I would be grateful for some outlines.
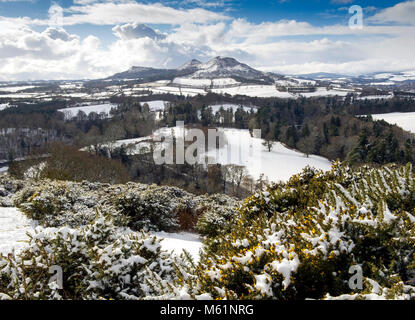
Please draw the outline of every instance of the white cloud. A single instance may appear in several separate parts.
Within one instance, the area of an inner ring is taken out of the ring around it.
[[[64,25],[72,25],[88,23],[99,25],[113,25],[125,23],[175,24],[180,24],[184,22],[193,22],[204,23],[214,21],[230,19],[227,16],[203,9],[198,8],[194,9],[176,9],[165,6],[159,3],[149,4],[144,4],[133,1],[115,1],[111,2],[88,2],[81,5],[75,5],[65,10],[66,15],[63,20]]]
[[[353,0],[331,0],[331,3],[336,4],[349,4],[353,2]]]
[[[370,22],[379,23],[391,23],[408,24],[415,25],[415,1],[407,1],[399,3],[392,7],[383,10],[377,14],[367,20]]]
[[[119,25],[115,26],[112,30],[117,37],[124,40],[135,39],[147,37],[156,40],[164,39],[166,36],[163,34],[154,30],[143,24],[129,23],[130,24]]]

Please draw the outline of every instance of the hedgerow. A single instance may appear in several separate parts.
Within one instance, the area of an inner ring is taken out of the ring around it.
[[[235,215],[238,205],[238,201],[225,195],[201,196],[195,196],[178,188],[165,186],[145,185],[137,183],[129,183],[122,185],[115,185],[86,182],[73,182],[49,180],[31,180],[25,182],[23,187],[13,195],[13,202],[18,207],[30,218],[38,221],[45,227],[69,226],[74,227],[85,225],[91,222],[95,217],[95,211],[98,207],[104,213],[113,215],[116,224],[120,226],[127,226],[135,230],[173,231],[181,229],[180,220],[184,213],[193,216],[195,222],[207,212],[222,211],[228,217]]]

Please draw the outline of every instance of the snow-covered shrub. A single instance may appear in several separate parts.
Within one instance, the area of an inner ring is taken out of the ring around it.
[[[13,204],[11,199],[12,197],[15,193],[23,188],[23,182],[21,181],[15,180],[11,178],[7,175],[0,175],[0,206],[7,207],[11,207]]]
[[[116,220],[117,225],[129,226],[135,230],[147,229],[152,230],[169,231],[186,228],[184,219],[186,216],[192,225],[186,227],[190,230],[204,212],[215,210],[222,215],[229,216],[228,212],[231,208],[236,207],[236,200],[225,195],[203,196],[195,196],[178,188],[172,187],[130,183],[122,185],[113,185],[100,183],[56,181],[52,180],[30,180],[23,183],[25,187],[13,196],[14,204],[22,210],[27,216],[40,222],[42,226],[50,227],[67,226],[74,227],[89,224],[95,217],[95,209],[99,208],[103,213],[111,213]]]
[[[151,186],[143,191],[138,192],[134,189],[128,190],[124,193],[116,197],[115,202],[117,209],[130,218],[130,227],[135,230],[139,230],[143,229],[150,230],[157,230],[170,231],[178,228],[178,218],[176,212],[178,201],[165,193],[157,191],[153,186]]]
[[[130,227],[137,230],[142,228],[156,230],[169,231],[186,228],[191,229],[194,222],[204,217],[204,213],[217,211],[218,216],[230,216],[236,212],[231,210],[236,207],[237,201],[234,199],[224,195],[202,196],[196,197],[180,189],[173,187],[146,186],[144,190],[142,185],[128,184],[128,189],[124,192],[115,197],[114,203],[119,211],[130,218]]]
[[[0,258],[0,295],[14,299],[139,299],[160,293],[153,290],[147,283],[146,278],[157,277],[169,282],[175,278],[174,262],[168,253],[162,251],[158,239],[144,233],[123,232],[115,226],[111,217],[100,215],[89,225],[75,229],[71,229],[66,227],[52,230],[39,228],[31,235],[28,247],[18,254]],[[57,266],[63,269],[63,289],[59,288],[56,282],[49,282],[52,276],[49,272],[51,266]]]
[[[354,169],[335,164],[330,172],[324,173],[308,169],[302,174],[294,176],[288,183],[272,186],[267,191],[248,198],[240,210],[233,226],[229,231],[209,240],[198,266],[192,271],[193,277],[186,275],[180,278],[171,294],[185,291],[193,297],[204,294],[212,298],[227,299],[278,299],[283,300],[306,299],[415,299],[414,278],[415,274],[415,183],[410,165],[403,167],[392,166],[376,169],[365,167]],[[349,282],[353,275],[349,270],[358,265],[362,271],[363,290],[350,286]]]
[[[233,219],[236,215],[239,202],[232,198],[226,196],[214,195],[209,197],[204,201],[199,204],[197,209],[203,213],[200,217],[198,221],[196,226],[196,230],[202,235],[210,237],[214,237],[224,232],[229,232],[230,228],[231,228],[233,223]]]
[[[24,172],[23,177],[25,179],[40,179],[41,177],[42,172],[46,166],[46,164],[45,162],[41,162],[41,163],[31,166],[28,170]]]
[[[95,211],[98,208],[105,213],[109,213],[113,214],[117,224],[122,226],[127,224],[125,217],[117,212],[112,206],[107,204],[108,200],[105,191],[100,193],[97,189],[102,190],[106,187],[110,189],[109,185],[89,183],[87,182],[81,183],[45,180],[26,182],[26,186],[14,196],[14,203],[30,218],[38,221],[44,226],[49,227],[68,226],[73,227],[85,225],[94,220],[96,216]]]

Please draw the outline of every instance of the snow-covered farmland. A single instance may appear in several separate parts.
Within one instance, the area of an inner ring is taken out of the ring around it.
[[[80,106],[67,108],[57,110],[64,113],[67,119],[70,119],[76,116],[77,116],[78,112],[81,111],[88,115],[93,112],[97,113],[98,114],[102,113],[106,113],[108,116],[111,110],[112,109],[116,109],[117,105],[107,103],[105,104],[92,105],[84,106]]]
[[[35,86],[15,86],[11,87],[0,87],[0,92],[14,92],[14,93],[25,90],[35,88]]]
[[[173,81],[174,84],[184,85],[188,86],[197,87],[221,86],[237,85],[239,82],[231,78],[227,78],[207,79],[202,79],[180,78],[175,78]]]
[[[223,104],[216,104],[208,106],[212,109],[212,113],[214,114],[218,112],[221,108],[228,111],[232,109],[234,113],[239,108],[240,108],[241,105],[234,104],[230,103],[225,103]],[[242,106],[244,111],[247,112],[254,111],[252,112],[257,112],[258,107],[254,106]]]
[[[379,95],[361,96],[356,98],[356,99],[361,100],[378,100],[387,99],[391,99],[395,96],[392,94],[388,94],[390,95]]]
[[[165,110],[165,108],[168,103],[167,101],[156,100],[154,101],[147,101],[141,102],[141,105],[147,104],[149,107],[151,112],[152,111],[161,111]]]
[[[13,107],[8,103],[4,103],[6,104],[0,104],[0,111],[4,110],[8,108]]]
[[[273,97],[288,98],[292,98],[295,96],[287,92],[282,92],[278,91],[274,85],[247,85],[243,86],[240,86],[228,88],[222,88],[212,89],[211,91],[218,94],[240,95],[244,95],[254,97]]]
[[[337,89],[327,90],[327,88],[325,87],[320,87],[314,92],[308,92],[300,93],[301,96],[308,98],[312,97],[329,96],[346,96],[350,93],[351,93],[355,92],[351,90],[343,90]]]
[[[399,126],[405,130],[410,132],[415,133],[415,112],[410,112],[406,113],[394,113],[378,114],[372,115],[373,119],[378,120],[383,120],[391,124],[395,124]]]
[[[207,93],[204,89],[190,88],[171,87],[167,86],[164,86],[160,87],[153,87],[143,88],[145,91],[145,89],[149,90],[155,94],[166,94],[181,95],[188,96],[193,97],[191,96],[196,96],[199,94],[204,95]]]

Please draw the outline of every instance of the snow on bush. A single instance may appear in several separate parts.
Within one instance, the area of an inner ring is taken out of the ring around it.
[[[66,226],[73,227],[85,225],[94,220],[96,216],[95,210],[98,208],[103,212],[108,214],[112,213],[116,221],[117,225],[126,225],[126,220],[124,216],[120,214],[109,204],[106,197],[105,188],[111,188],[111,185],[85,182],[81,183],[44,180],[37,180],[26,183],[24,188],[14,195],[14,204],[20,208],[29,218],[39,221],[44,227],[55,227]]]
[[[228,233],[219,235],[208,241],[198,266],[183,273],[169,297],[175,297],[184,291],[194,298],[203,294],[216,299],[272,299],[287,300],[310,299],[415,299],[414,279],[415,275],[415,183],[410,165],[403,167],[392,166],[376,169],[365,167],[354,169],[335,164],[330,172],[325,173],[307,168],[302,174],[292,177],[288,183],[275,185],[263,193],[254,195],[246,200]],[[351,266],[361,266],[363,273],[363,290],[355,289],[348,284],[352,276],[349,272]]]
[[[174,261],[167,252],[161,251],[160,241],[155,237],[144,233],[122,232],[115,226],[112,217],[98,214],[97,218],[89,225],[74,229],[64,227],[52,230],[39,227],[34,234],[30,235],[29,247],[17,254],[12,254],[5,257],[0,256],[0,297],[14,299],[136,299],[141,299],[157,293],[147,283],[147,279],[155,277],[168,281],[174,280],[175,276]],[[50,266],[62,268],[63,282],[60,289],[58,283],[51,281]]]
[[[214,237],[218,235],[223,232],[228,232],[232,226],[232,221],[237,212],[236,210],[239,204],[236,200],[228,197],[217,195],[213,195],[208,198],[200,204],[200,208],[203,208],[204,213],[199,218],[196,226],[196,230],[202,235],[210,237]]]
[[[180,229],[179,220],[182,213],[189,213],[197,218],[196,220],[206,212],[214,210],[221,210],[226,211],[227,216],[235,214],[238,202],[234,199],[224,195],[204,196],[195,196],[178,188],[130,183],[123,185],[112,185],[99,183],[81,182],[83,183],[46,180],[34,180],[25,182],[25,187],[14,194],[14,204],[20,208],[28,217],[39,221],[43,226],[50,227],[66,226],[75,227],[90,223],[96,216],[95,211],[98,207],[104,213],[112,215],[119,226],[128,226],[134,230],[173,231]]]
[[[16,192],[22,189],[24,185],[23,182],[12,179],[7,175],[0,175],[0,206],[5,207],[11,207],[13,204],[11,198]]]

